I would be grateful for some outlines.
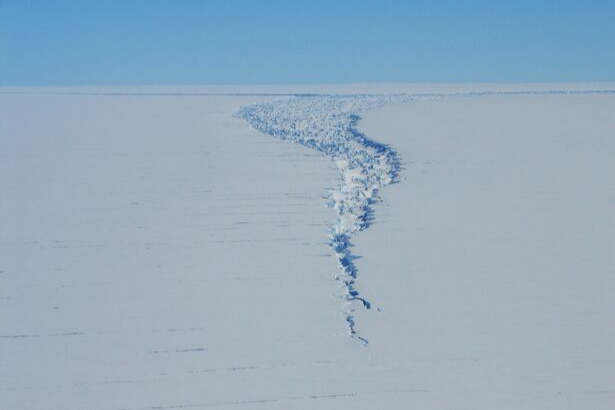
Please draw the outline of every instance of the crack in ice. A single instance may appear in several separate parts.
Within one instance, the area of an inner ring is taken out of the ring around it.
[[[339,270],[334,278],[342,284],[343,297],[346,302],[344,314],[350,335],[366,345],[368,340],[359,334],[353,314],[358,308],[371,309],[371,304],[358,290],[356,284],[358,271],[353,261],[357,257],[351,253],[351,238],[356,232],[366,229],[373,220],[373,205],[380,200],[379,189],[398,180],[401,163],[397,154],[388,146],[370,139],[356,129],[361,113],[390,101],[406,101],[413,98],[408,96],[305,96],[254,104],[241,108],[236,115],[246,120],[254,129],[277,138],[293,142],[316,150],[331,158],[339,169],[341,176],[341,184],[327,195],[328,205],[336,211],[337,218],[329,229],[329,245],[338,260]]]

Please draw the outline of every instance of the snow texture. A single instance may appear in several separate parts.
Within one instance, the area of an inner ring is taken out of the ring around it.
[[[209,408],[240,409],[444,409],[614,409],[615,375],[613,308],[615,221],[612,210],[614,186],[615,85],[388,85],[295,87],[177,88],[0,88],[0,288],[0,410],[89,410]],[[331,208],[320,206],[325,188]],[[338,282],[331,277],[339,263]],[[343,300],[330,296],[335,288]]]

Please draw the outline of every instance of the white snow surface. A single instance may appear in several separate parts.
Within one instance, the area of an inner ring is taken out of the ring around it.
[[[613,84],[568,85],[364,85],[305,87],[79,88],[0,88],[0,409],[176,409],[199,408],[258,409],[368,408],[405,409],[612,409],[615,405],[615,213],[615,91]]]

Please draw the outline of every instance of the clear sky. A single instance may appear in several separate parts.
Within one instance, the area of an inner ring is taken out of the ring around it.
[[[110,0],[55,1],[0,0],[0,85],[227,84],[349,83],[356,82],[538,82],[615,81],[615,0],[412,1],[408,0]]]

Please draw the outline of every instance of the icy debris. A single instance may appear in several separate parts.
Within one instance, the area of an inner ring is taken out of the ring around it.
[[[355,127],[362,112],[392,101],[400,102],[416,99],[411,96],[401,95],[397,96],[375,95],[329,96],[300,97],[256,104],[241,108],[236,115],[246,120],[254,128],[260,132],[314,149],[332,158],[341,173],[341,182],[337,189],[328,194],[328,203],[337,212],[337,220],[330,226],[329,245],[337,256],[339,268],[336,278],[343,286],[343,298],[347,301],[344,313],[350,335],[367,344],[367,340],[359,335],[353,313],[358,308],[370,309],[371,303],[362,296],[356,287],[357,272],[350,249],[351,245],[350,239],[353,234],[368,227],[373,219],[372,205],[380,200],[378,189],[398,180],[401,165],[398,155],[387,145],[374,141],[357,131]]]

